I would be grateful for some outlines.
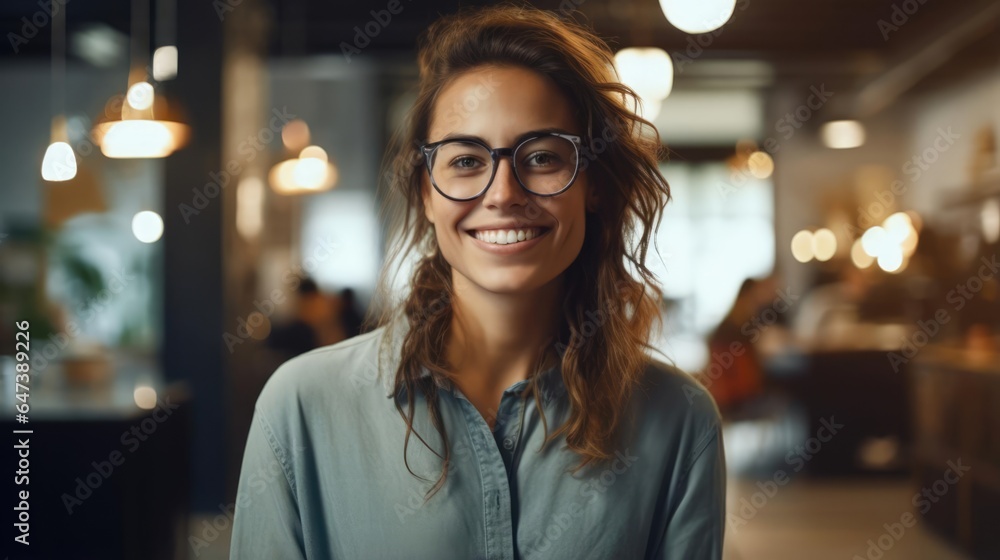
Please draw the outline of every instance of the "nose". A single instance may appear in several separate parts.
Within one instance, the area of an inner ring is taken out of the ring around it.
[[[519,183],[513,169],[512,159],[508,157],[499,157],[493,183],[485,193],[483,203],[486,207],[501,208],[506,208],[518,205],[525,206],[528,202],[527,194]]]

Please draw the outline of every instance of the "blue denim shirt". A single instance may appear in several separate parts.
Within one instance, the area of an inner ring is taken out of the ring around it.
[[[606,464],[571,474],[580,459],[559,440],[539,451],[545,432],[533,397],[523,398],[528,381],[517,382],[503,392],[494,431],[461,392],[446,381],[439,381],[440,408],[454,460],[441,491],[425,502],[424,495],[438,478],[442,462],[412,435],[407,455],[414,477],[402,462],[405,426],[390,395],[394,368],[377,368],[378,347],[384,328],[333,345],[317,349],[285,362],[268,381],[258,399],[243,460],[238,488],[231,551],[232,559],[487,559],[491,560],[582,559],[721,559],[723,544],[726,483],[720,419],[710,395],[691,377],[662,363],[651,360],[626,412],[636,415],[635,427]],[[558,366],[541,373],[541,398],[550,431],[568,417],[569,404]],[[414,429],[438,451],[443,446],[430,420],[422,394],[417,394]],[[426,370],[423,382],[433,380]]]

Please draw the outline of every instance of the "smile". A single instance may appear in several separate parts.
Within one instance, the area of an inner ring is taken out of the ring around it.
[[[544,234],[548,228],[534,228],[512,229],[486,230],[472,230],[468,233],[482,242],[499,245],[510,245],[519,243],[529,241]]]

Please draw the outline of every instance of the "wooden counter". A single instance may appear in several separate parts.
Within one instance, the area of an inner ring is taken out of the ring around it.
[[[949,461],[959,461],[970,469],[922,516],[931,528],[978,558],[1000,559],[1000,540],[996,536],[996,529],[1000,524],[1000,357],[975,355],[960,350],[942,347],[929,347],[922,350],[912,362],[914,427],[916,493],[943,479]]]

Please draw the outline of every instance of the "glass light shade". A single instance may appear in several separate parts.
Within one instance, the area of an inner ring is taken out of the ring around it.
[[[857,239],[853,244],[851,250],[851,259],[855,266],[860,269],[868,268],[875,260],[875,258],[869,255],[864,249],[862,245],[861,239]]]
[[[154,80],[159,81],[164,81],[172,79],[177,76],[178,66],[178,51],[176,46],[168,45],[156,49],[153,56],[153,60],[152,71]]]
[[[729,21],[735,9],[736,0],[660,0],[661,9],[669,22],[677,28],[691,34],[698,34],[713,31],[721,27]]]
[[[863,250],[869,255],[873,257],[878,257],[884,252],[886,247],[890,247],[892,244],[885,229],[880,226],[875,226],[865,231],[861,238]]]
[[[623,83],[633,89],[644,101],[651,102],[661,101],[667,97],[672,90],[674,75],[674,70],[672,60],[667,52],[659,48],[653,47],[630,47],[618,51],[615,55],[615,66]]]
[[[813,245],[813,233],[807,230],[801,230],[794,235],[791,242],[791,251],[794,258],[799,262],[803,263],[808,262],[814,258]]]
[[[835,255],[837,247],[837,242],[835,234],[829,229],[825,228],[821,228],[814,232],[812,238],[812,251],[816,259],[821,262],[825,262],[829,260]]]
[[[771,176],[774,170],[774,161],[768,153],[760,151],[755,151],[749,155],[747,162],[747,166],[751,174],[758,179],[765,179]]]
[[[110,158],[159,158],[167,156],[187,143],[191,130],[184,122],[183,117],[161,92],[153,92],[153,87],[141,79],[133,79],[125,97],[117,96],[108,101],[104,113],[106,117],[98,121],[93,128],[93,137],[104,155]]]
[[[44,155],[41,170],[42,178],[47,181],[67,181],[74,178],[77,172],[77,164],[75,156],[71,146],[65,142],[54,142],[48,146]]]
[[[314,193],[332,189],[337,182],[338,174],[336,167],[329,162],[326,152],[317,146],[309,146],[302,150],[300,157],[286,160],[275,165],[269,173],[269,181],[275,192],[286,195]]]
[[[888,245],[877,258],[877,264],[883,271],[891,273],[901,272],[904,267],[904,257],[902,249],[898,246],[894,246]]]
[[[164,230],[164,224],[160,215],[152,211],[140,211],[133,217],[132,224],[132,230],[135,237],[140,241],[146,243],[153,243],[161,238]]]
[[[159,158],[168,156],[187,140],[188,126],[176,122],[144,120],[123,120],[99,124],[95,127],[94,132],[103,154],[111,158]]]
[[[865,142],[866,137],[864,127],[860,122],[853,120],[842,120],[838,121],[832,121],[823,125],[821,132],[823,141],[826,146],[833,149],[848,149],[862,146]]]

